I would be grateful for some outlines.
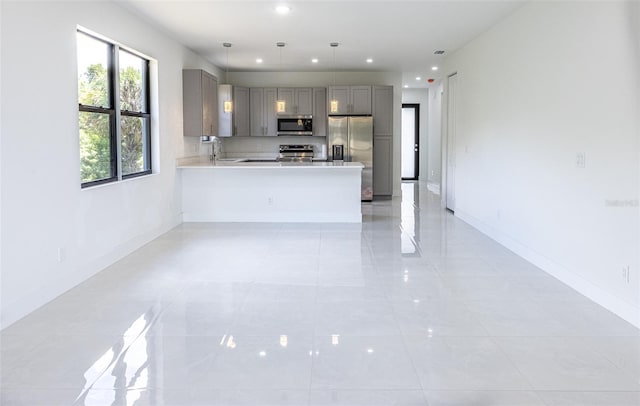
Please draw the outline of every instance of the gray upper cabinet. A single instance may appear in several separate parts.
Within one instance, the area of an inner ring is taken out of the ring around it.
[[[250,114],[251,136],[277,136],[277,121],[276,108],[277,88],[250,88]]]
[[[372,86],[329,86],[328,108],[329,114],[334,114],[338,115],[345,114],[372,114]],[[338,102],[337,111],[331,111],[331,100],[335,100]]]
[[[233,120],[234,122],[233,129],[234,127],[233,136],[249,136],[251,132],[250,123],[250,97],[249,88],[235,86],[233,89]]]
[[[392,136],[393,132],[393,86],[373,86],[373,108],[374,130],[374,136]]]
[[[326,88],[313,88],[313,136],[327,136],[327,92]]]
[[[294,102],[295,96],[295,92],[294,88],[277,88],[277,100],[285,102],[285,112],[278,113],[285,115],[294,114],[295,100]]]
[[[311,115],[313,112],[313,95],[312,88],[278,88],[277,93],[277,99],[285,102],[285,111],[279,114],[290,115]]]
[[[294,114],[303,115],[313,115],[313,88],[295,88],[295,110]]]
[[[218,135],[218,101],[217,78],[203,70],[187,69],[183,71],[183,132],[184,136],[214,136]]]
[[[372,90],[371,86],[350,86],[351,108],[350,114],[372,114]]]
[[[350,98],[350,86],[330,86],[328,89],[328,99],[327,101],[328,105],[327,109],[330,114],[349,114]],[[337,101],[337,111],[331,111],[331,100]]]

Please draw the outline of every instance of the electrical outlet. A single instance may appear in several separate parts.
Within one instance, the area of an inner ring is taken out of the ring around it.
[[[269,206],[273,205],[273,197],[268,197],[268,204]]]
[[[621,275],[623,280],[624,281],[628,284],[629,282],[630,284],[630,266],[628,265],[624,267],[623,266]]]
[[[578,152],[576,155],[576,166],[579,168],[585,168],[586,166],[586,153],[584,152]]]

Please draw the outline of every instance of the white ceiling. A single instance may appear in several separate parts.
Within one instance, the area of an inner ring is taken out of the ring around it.
[[[168,33],[174,38],[221,68],[231,71],[402,71],[404,81],[412,87],[426,86],[428,78],[439,78],[442,72],[433,72],[430,67],[439,65],[444,57],[434,54],[434,50],[445,50],[447,55],[456,50],[522,5],[525,0],[473,1],[294,1],[219,1],[215,0],[181,1],[118,0],[127,8]],[[289,5],[292,11],[285,16],[275,13],[275,6],[281,4]],[[229,49],[228,62],[223,42],[229,42],[234,45]],[[339,46],[335,51],[335,61],[330,42],[339,42]],[[280,50],[275,42],[285,42],[286,46]],[[320,63],[312,64],[311,58],[318,58]],[[255,58],[261,58],[265,61],[258,65]],[[364,61],[368,58],[375,60],[370,65]],[[419,83],[415,76],[419,76],[423,79]]]

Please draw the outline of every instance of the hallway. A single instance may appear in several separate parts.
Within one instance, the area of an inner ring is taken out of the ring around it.
[[[640,405],[640,331],[484,236],[440,207],[440,197],[428,192],[425,183],[409,182],[402,184],[402,199],[364,203],[362,224],[218,224],[184,223],[1,332],[1,405],[394,405]]]

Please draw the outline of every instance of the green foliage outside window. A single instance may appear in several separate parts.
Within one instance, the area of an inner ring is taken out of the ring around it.
[[[139,67],[131,66],[123,66],[119,73],[120,108],[123,113],[120,118],[121,143],[120,147],[122,171],[123,176],[143,172],[149,168],[146,143],[148,139],[148,117],[130,116],[126,112],[144,113],[146,109],[143,82],[142,58],[135,57],[139,63]],[[110,114],[103,112],[91,112],[80,110],[79,115],[80,149],[81,179],[82,183],[115,177],[115,162],[112,162],[112,153],[111,126]],[[88,66],[83,72],[79,72],[78,84],[79,88],[79,104],[86,106],[101,107],[107,109],[111,108],[109,92],[109,77],[106,66],[102,63],[95,63]]]

